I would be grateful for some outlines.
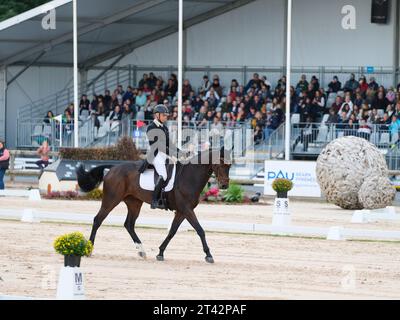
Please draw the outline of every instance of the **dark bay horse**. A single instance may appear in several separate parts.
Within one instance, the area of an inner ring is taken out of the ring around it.
[[[169,242],[173,238],[182,222],[186,219],[196,231],[201,240],[203,249],[206,254],[206,260],[209,264],[214,262],[205,238],[205,233],[196,216],[194,210],[199,202],[200,195],[214,171],[220,188],[225,190],[229,184],[229,172],[232,152],[221,149],[207,150],[194,157],[186,163],[177,163],[175,181],[173,191],[166,193],[170,209],[176,212],[167,237],[159,248],[158,261],[164,261],[164,252]],[[102,205],[94,220],[90,239],[94,245],[97,230],[108,215],[120,202],[124,201],[128,208],[128,214],[124,225],[139,250],[139,254],[142,258],[146,257],[141,241],[135,231],[135,223],[139,215],[143,202],[151,203],[152,197],[152,192],[141,189],[139,182],[140,175],[138,171],[143,161],[136,161],[114,166],[99,166],[88,172],[81,165],[77,170],[78,183],[83,192],[88,192],[96,188],[103,180],[104,169],[112,168],[104,178]]]

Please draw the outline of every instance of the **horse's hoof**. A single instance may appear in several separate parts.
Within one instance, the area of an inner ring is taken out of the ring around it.
[[[141,258],[146,259],[146,253],[144,252],[138,252],[138,254]]]
[[[206,257],[205,259],[207,263],[213,264],[214,262],[214,261],[213,257]]]
[[[158,260],[156,261],[164,261],[164,257],[160,255],[157,255],[156,259]]]

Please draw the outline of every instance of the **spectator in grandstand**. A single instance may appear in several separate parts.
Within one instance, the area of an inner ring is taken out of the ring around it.
[[[359,137],[362,138],[366,139],[368,142],[370,139],[370,138],[372,131],[371,127],[370,127],[365,119],[361,119],[359,125],[358,131],[357,132]]]
[[[225,127],[230,129],[234,128],[236,124],[234,118],[233,114],[231,113],[228,113],[224,114],[224,120],[226,123],[225,122]]]
[[[213,88],[215,87],[211,87],[209,91],[206,93],[205,98],[207,100],[209,99],[212,94],[214,99],[215,98],[216,100],[220,100],[221,99],[221,95],[219,95],[217,91]]]
[[[298,96],[301,92],[302,92],[307,90],[309,85],[308,81],[306,79],[306,75],[303,74],[301,77],[301,78],[296,87],[296,92]]]
[[[257,125],[253,134],[253,138],[254,142],[255,145],[259,145],[264,139],[263,138],[263,130],[261,126]]]
[[[207,75],[205,75],[204,74],[203,79],[199,88],[198,93],[202,93],[204,94],[210,89],[211,85],[211,83]]]
[[[237,114],[235,118],[235,120],[237,123],[240,122],[244,122],[246,119],[246,113],[244,107],[240,107]]]
[[[263,117],[263,114],[259,111],[257,111],[254,117],[251,121],[251,125],[254,130],[258,125],[261,129],[263,129],[265,128],[265,121]]]
[[[329,83],[328,88],[328,93],[336,93],[340,91],[342,85],[337,76],[334,76],[331,82]]]
[[[187,79],[185,79],[182,86],[182,94],[183,100],[186,100],[190,98],[190,92],[192,91],[192,87],[189,80]]]
[[[320,85],[319,80],[315,75],[313,76],[312,77],[310,83],[310,85],[311,83],[313,87],[313,91],[315,92],[319,90],[320,89]]]
[[[284,91],[286,90],[286,80],[287,82],[286,76],[282,76],[278,82],[277,87],[276,85],[276,89],[278,89]]]
[[[343,102],[343,98],[341,96],[337,96],[335,99],[335,101],[330,107],[334,109],[336,113],[338,113],[342,106]]]
[[[174,80],[174,78],[170,77],[167,84],[164,89],[169,100],[171,102],[172,100],[175,96],[178,90],[177,84]]]
[[[149,84],[149,77],[147,73],[144,73],[141,80],[139,82],[139,86],[138,84],[139,89],[143,89],[144,88],[144,84]]]
[[[253,77],[247,84],[244,89],[245,92],[249,92],[247,91],[251,89],[251,88],[256,89],[261,89],[261,85],[262,81],[259,77],[259,74],[254,72]]]
[[[133,89],[130,85],[129,87],[128,85],[127,90],[124,94],[122,98],[122,102],[124,102],[129,99],[130,100],[132,101],[134,97]]]
[[[384,113],[383,117],[379,119],[379,123],[378,121],[379,126],[379,130],[382,131],[389,131],[389,127],[391,123],[392,122],[387,113]]]
[[[64,112],[62,119],[63,124],[67,125],[64,127],[72,128],[68,125],[72,125],[73,121],[72,115],[69,109],[66,109]],[[70,128],[69,130],[71,130]]]
[[[135,103],[137,107],[139,110],[144,109],[147,102],[147,97],[145,93],[141,90],[138,90],[138,95],[136,96]]]
[[[336,124],[339,123],[339,116],[334,108],[331,108],[329,111],[329,117],[328,117],[326,122],[324,122],[328,125],[332,124]]]
[[[366,96],[365,101],[367,104],[371,106],[375,106],[376,102],[376,91],[372,90],[374,89],[369,88],[366,93]]]
[[[350,117],[350,118],[347,123],[344,130],[344,136],[357,136],[357,127],[356,125],[353,117]]]
[[[148,83],[145,83],[142,89],[143,92],[147,97],[151,95],[152,89],[149,87]]]
[[[342,105],[340,111],[339,109],[339,114],[341,113],[343,108],[347,105],[349,108],[350,114],[353,110],[353,106],[354,108],[353,101],[352,103],[350,95],[346,95],[345,98],[345,100]]]
[[[359,83],[355,80],[355,74],[352,73],[349,80],[345,83],[344,90],[346,92],[353,92],[359,87]]]
[[[253,106],[250,107],[250,112],[247,113],[246,120],[250,120],[250,121],[254,119],[256,114],[256,108]]]
[[[391,119],[391,122],[389,126],[389,130],[391,137],[392,137],[399,134],[400,126],[400,119],[395,115],[393,115]]]
[[[373,109],[372,109],[369,116],[368,121],[371,124],[378,124],[380,120],[380,118],[378,114],[378,110],[375,108]]]
[[[230,90],[227,97],[232,98],[230,99],[235,100],[237,96],[238,92],[238,86],[232,85],[231,84]]]
[[[366,79],[365,76],[362,76],[359,80],[359,85],[360,93],[364,98],[369,87]]]
[[[262,81],[263,83],[261,84],[261,88],[264,84],[265,86],[266,87],[268,91],[270,91],[272,86],[271,82],[268,80],[266,76],[264,76],[262,77]]]
[[[129,98],[126,102],[125,100],[122,110],[121,115],[121,119],[122,135],[126,136],[130,135],[129,134],[130,123],[133,118],[133,112],[129,104]]]
[[[259,95],[255,95],[254,97],[254,101],[253,104],[256,110],[259,111],[260,111],[263,105],[263,101],[261,100]]]
[[[220,83],[219,76],[217,75],[216,74],[213,78],[213,82],[211,86],[214,90],[216,94],[218,94],[219,97],[222,97],[223,95],[223,88]]]
[[[390,87],[387,92],[386,97],[386,98],[391,104],[395,102],[396,97],[396,93],[394,92],[394,88],[392,87]]]
[[[121,95],[121,97],[123,96],[125,92],[124,93],[123,87],[122,85],[118,85],[116,91],[117,91],[117,95]]]
[[[383,92],[382,90],[378,92],[378,95],[374,105],[371,107],[376,108],[382,110],[386,110],[388,105],[391,104],[385,96],[384,91]]]
[[[221,121],[221,119],[217,114],[213,119],[210,128],[210,134],[213,135],[221,137],[223,134],[223,125]]]
[[[357,93],[354,101],[354,106],[361,107],[363,105],[364,101],[364,100],[361,93],[359,93],[361,92]]]
[[[112,97],[110,93],[110,90],[105,90],[104,101],[105,110],[109,110],[111,109]]]
[[[201,122],[202,123],[205,118],[207,113],[207,110],[206,106],[201,106],[199,111],[197,115],[195,117],[195,121],[198,126]]]
[[[337,136],[335,137],[338,137],[338,134],[346,129],[348,122],[348,117],[346,112],[344,110],[340,115],[338,122],[338,124],[336,126],[336,132]]]
[[[53,121],[54,116],[53,112],[50,110],[49,110],[43,120],[43,123],[46,124],[51,124],[52,119]]]
[[[6,171],[9,167],[10,154],[8,150],[6,149],[5,142],[2,140],[0,140],[0,190],[4,190],[4,176]]]
[[[311,101],[314,100],[315,96],[316,90],[314,90],[314,87],[312,83],[311,82],[308,86],[307,92],[307,96]]]
[[[311,117],[311,118],[315,119],[317,112],[314,105],[312,103],[311,99],[307,97],[300,107],[300,122],[305,123],[307,119],[307,118]]]
[[[194,115],[194,111],[189,100],[186,100],[183,104],[182,108],[182,112],[183,116],[187,116],[191,119]]]
[[[170,118],[171,121],[177,121],[178,117],[178,112],[175,108]]]
[[[395,107],[395,113],[399,118],[400,114],[400,100],[398,100]]]
[[[156,82],[155,87],[154,85],[154,89],[159,90],[157,91],[162,91],[164,87],[164,81],[162,77],[160,76],[158,76]]]
[[[326,102],[324,95],[323,97],[321,93],[318,89],[315,93],[315,96],[312,103],[313,103],[314,107],[315,110],[319,110],[316,112],[328,113],[328,109],[325,110],[325,106]]]
[[[185,128],[194,128],[194,123],[191,121],[189,116],[188,115],[184,115],[183,118],[182,123],[182,127]]]
[[[148,80],[147,82],[150,89],[154,89],[156,87],[157,81],[158,80],[155,76],[153,72],[151,72],[150,71]]]
[[[217,93],[212,91],[213,90],[212,87],[208,93],[208,97],[206,101],[207,101],[209,105],[209,108],[213,110],[216,110],[219,104],[219,101],[216,96],[218,96],[218,94]]]
[[[395,111],[393,105],[391,104],[389,104],[386,110],[386,113],[388,113],[388,115],[391,119],[394,114],[395,116]]]
[[[379,87],[379,86],[374,77],[370,77],[369,81],[368,86],[372,91],[377,91]]]
[[[48,166],[49,162],[49,154],[50,150],[47,139],[42,142],[42,145],[38,148],[36,152],[40,156],[40,160],[36,162],[36,165],[42,170]]]
[[[72,103],[70,103],[66,109],[65,111],[68,111],[70,116],[73,117],[74,115],[74,104]]]
[[[87,110],[88,112],[90,103],[89,101],[86,94],[83,94],[81,97],[81,98],[79,106],[79,115],[81,115],[83,110]]]
[[[119,105],[117,105],[111,113],[109,117],[110,122],[110,126],[113,122],[118,122],[118,124],[120,120],[121,122],[122,114],[121,109]]]
[[[346,113],[346,118],[349,119],[352,113],[353,112],[348,103],[345,103],[341,106],[343,107],[339,110],[339,114],[343,114],[343,112]]]
[[[146,102],[144,108],[145,116],[145,120],[153,120],[153,110],[156,105],[158,105],[158,101],[156,101],[154,95],[150,95],[148,100]]]
[[[268,140],[271,134],[281,125],[283,118],[283,113],[279,105],[279,108],[276,108],[272,113],[270,120],[266,123],[266,127],[264,130],[264,134],[265,140]]]

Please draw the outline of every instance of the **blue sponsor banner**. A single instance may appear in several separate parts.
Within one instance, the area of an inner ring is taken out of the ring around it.
[[[294,185],[293,190],[289,191],[289,196],[306,197],[321,197],[321,191],[316,178],[316,162],[306,161],[265,161],[265,174],[264,195],[275,195],[276,193],[272,188],[272,184],[275,179],[281,178],[291,180]]]
[[[367,74],[371,74],[375,72],[375,68],[372,66],[367,66],[366,69]]]

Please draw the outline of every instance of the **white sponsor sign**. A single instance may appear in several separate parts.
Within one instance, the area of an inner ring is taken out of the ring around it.
[[[293,189],[289,192],[288,196],[309,197],[321,197],[321,191],[316,179],[316,162],[300,161],[265,161],[265,172],[264,195],[276,195],[276,192],[272,188],[273,181],[278,178],[283,178],[291,180],[294,185]]]

